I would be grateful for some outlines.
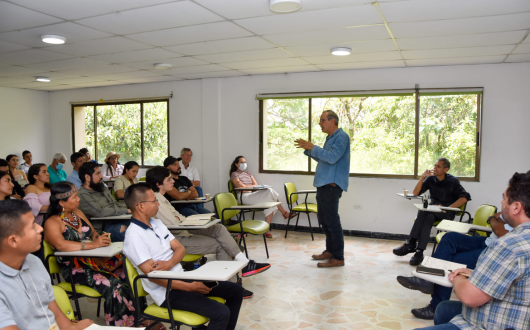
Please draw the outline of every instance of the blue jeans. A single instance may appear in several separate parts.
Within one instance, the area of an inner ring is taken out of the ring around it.
[[[435,315],[434,320],[435,326],[427,327],[420,329],[427,330],[458,330],[459,328],[453,324],[449,323],[451,319],[458,315],[462,313],[462,303],[459,301],[444,301],[435,309]]]
[[[197,192],[199,197],[204,197],[203,191],[201,187],[199,186],[194,186]]]
[[[453,232],[450,232],[444,235],[433,256],[435,258],[462,264],[464,264],[470,269],[474,269],[476,265],[479,256],[486,247],[485,241],[487,237],[479,236],[469,236]],[[435,284],[430,304],[435,308],[442,302],[450,299],[452,288],[441,286]]]
[[[317,215],[323,231],[326,236],[326,251],[330,252],[335,260],[344,260],[344,243],[343,232],[338,211],[339,207],[339,199],[341,198],[343,190],[338,185],[334,187],[329,184],[321,187],[317,187],[317,193],[316,198],[318,207],[318,211]]]
[[[212,212],[203,207],[202,203],[198,204],[191,204],[179,210],[180,213],[185,216],[189,216],[197,214],[203,214],[212,213]]]
[[[122,233],[121,231],[121,227],[125,225],[127,228],[130,224],[130,221],[124,221],[126,222],[121,222],[109,224],[110,225],[105,226],[104,231],[111,234],[110,238],[112,242],[123,242],[125,237],[126,230],[125,229]]]

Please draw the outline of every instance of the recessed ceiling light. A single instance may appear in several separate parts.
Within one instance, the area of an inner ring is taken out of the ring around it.
[[[351,53],[351,48],[343,47],[335,47],[337,48],[332,48],[331,51],[332,54],[338,56],[343,56],[350,55]]]
[[[46,77],[38,76],[40,77],[36,77],[36,80],[40,82],[49,82],[51,81],[50,78]]]
[[[270,10],[275,13],[290,13],[295,12],[301,9],[302,7],[301,0],[269,0]]]
[[[172,67],[172,65],[167,63],[156,63],[155,65],[154,63],[154,68],[158,70],[166,70]]]
[[[67,38],[59,35],[41,35],[41,40],[46,43],[55,44],[63,44],[66,42]]]

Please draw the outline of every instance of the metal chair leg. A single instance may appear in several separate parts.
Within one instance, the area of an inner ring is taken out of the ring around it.
[[[267,260],[269,257],[268,249],[267,245],[265,232],[263,235],[265,248],[266,250]],[[247,258],[248,260],[248,255]]]
[[[310,230],[311,236],[312,237],[312,241],[314,241],[313,233],[312,231],[312,227],[310,219],[309,213],[305,213],[307,214]]]
[[[288,233],[290,222],[290,220],[293,218],[289,216],[291,215],[289,215],[288,219],[288,223],[286,229],[285,235],[284,238],[286,238]]]
[[[97,315],[98,318],[100,316],[100,312],[101,300],[102,299],[101,296],[98,300]]]
[[[295,224],[295,228],[294,231],[297,231],[297,227],[299,219],[300,213],[297,214],[297,219]]]
[[[241,236],[243,241],[245,252],[247,259],[249,259],[248,254],[248,252],[246,242],[244,235],[243,231],[242,233],[241,231]]]

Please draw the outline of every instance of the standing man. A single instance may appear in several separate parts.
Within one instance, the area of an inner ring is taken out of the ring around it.
[[[70,158],[73,169],[66,179],[66,181],[71,183],[75,185],[78,189],[81,187],[82,183],[79,177],[79,169],[85,162],[85,157],[82,153],[78,152],[76,152],[72,154]]]
[[[339,201],[343,191],[347,191],[349,180],[350,156],[350,138],[338,125],[339,119],[337,114],[331,110],[325,110],[321,115],[319,124],[323,132],[328,134],[323,148],[315,145],[309,141],[299,139],[295,141],[296,147],[305,149],[304,154],[311,157],[318,162],[313,185],[318,189],[316,197],[318,208],[318,218],[326,237],[326,248],[321,254],[311,256],[316,260],[326,260],[317,264],[318,267],[331,267],[344,266],[344,241],[342,228],[338,211],[339,207]]]
[[[54,154],[52,164],[48,166],[49,180],[50,184],[54,184],[58,182],[66,181],[67,175],[67,174],[63,169],[63,167],[66,161],[66,157],[63,153],[57,152],[59,153]]]
[[[28,171],[32,164],[32,155],[30,151],[26,150],[22,152],[22,157],[25,162],[20,165],[19,168],[21,170],[27,175],[28,173]]]

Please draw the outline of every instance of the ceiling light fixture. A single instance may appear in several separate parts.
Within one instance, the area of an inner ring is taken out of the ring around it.
[[[302,8],[301,0],[269,0],[270,10],[275,13],[280,13],[280,14],[296,12]]]
[[[67,38],[59,35],[41,35],[41,40],[46,43],[53,44],[62,44],[66,43]]]
[[[351,48],[343,47],[334,47],[336,48],[332,48],[331,51],[332,54],[338,56],[343,56],[350,55],[351,53]]]
[[[36,76],[36,80],[40,82],[49,82],[51,81],[50,78],[41,76],[37,77]]]
[[[172,65],[167,63],[156,63],[155,65],[154,63],[154,68],[158,70],[166,70],[172,67]]]

